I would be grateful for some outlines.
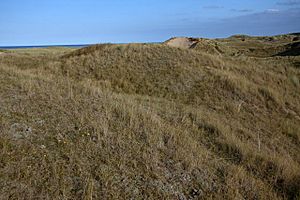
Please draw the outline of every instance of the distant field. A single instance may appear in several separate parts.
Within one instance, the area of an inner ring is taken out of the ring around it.
[[[78,49],[61,47],[0,50],[0,199],[206,199],[300,199],[300,39],[298,34],[291,34],[269,37],[253,37],[238,35],[223,39],[183,38],[173,38],[163,43],[147,44],[100,44]]]

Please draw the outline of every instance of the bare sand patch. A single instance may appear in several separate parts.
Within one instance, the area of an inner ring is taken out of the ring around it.
[[[173,38],[165,42],[165,44],[170,45],[168,46],[183,48],[188,49],[192,47],[192,46],[198,42],[196,39],[184,37],[179,37],[177,38]]]

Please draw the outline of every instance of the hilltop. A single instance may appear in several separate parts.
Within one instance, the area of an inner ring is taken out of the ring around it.
[[[191,38],[183,37],[171,39],[159,44],[99,44],[79,49],[63,48],[29,49],[9,50],[0,52],[0,199],[178,199],[298,199],[300,194],[300,75],[299,34],[289,34],[280,36],[262,37],[252,37],[244,35],[238,35],[222,39]]]
[[[253,37],[245,35],[235,35],[228,38],[222,39],[218,39],[214,40],[202,38],[186,38],[188,37],[172,38],[164,43],[168,45],[179,48],[194,49],[201,51],[204,51],[211,54],[217,54],[238,55],[244,55],[254,57],[259,57],[282,56],[300,56],[300,38],[298,33],[293,33],[293,34],[273,36],[267,37]]]

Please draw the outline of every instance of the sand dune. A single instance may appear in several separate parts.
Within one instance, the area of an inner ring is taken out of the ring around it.
[[[0,199],[267,199],[278,200],[299,199],[300,193],[300,66],[299,45],[293,34],[275,37],[260,37],[238,36],[222,39],[173,38],[162,44],[99,44],[80,49],[58,48],[6,50],[0,57]]]

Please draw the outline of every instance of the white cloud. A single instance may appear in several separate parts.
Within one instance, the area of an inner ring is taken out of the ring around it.
[[[279,9],[268,9],[266,10],[265,11],[265,12],[270,13],[276,13],[280,11]]]

